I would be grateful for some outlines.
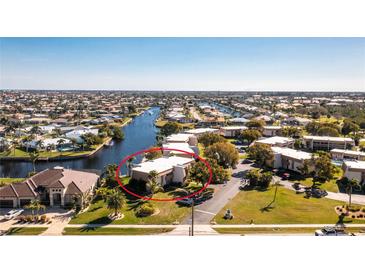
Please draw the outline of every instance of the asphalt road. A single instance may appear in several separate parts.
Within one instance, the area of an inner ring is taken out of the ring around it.
[[[246,171],[252,168],[250,164],[241,164],[241,163],[237,165],[236,169],[233,170],[231,179],[227,184],[215,185],[211,185],[210,187],[214,188],[215,192],[213,198],[207,201],[200,205],[195,206],[194,215],[194,224],[210,224],[210,222],[217,213],[240,191],[239,187],[241,179]],[[191,214],[181,223],[184,224],[191,224]],[[239,172],[239,178],[234,176]]]

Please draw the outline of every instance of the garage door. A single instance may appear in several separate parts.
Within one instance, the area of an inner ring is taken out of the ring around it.
[[[13,208],[13,200],[0,200],[0,208]]]
[[[22,207],[27,205],[32,201],[29,199],[20,199],[20,206]]]

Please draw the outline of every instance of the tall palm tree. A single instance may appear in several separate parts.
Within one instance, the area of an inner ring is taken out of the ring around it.
[[[135,159],[135,157],[132,157],[128,159],[127,162],[127,176],[131,176],[131,171],[132,163]]]
[[[36,200],[33,200],[27,205],[24,207],[31,210],[33,216],[35,215],[34,212],[37,212],[37,215],[39,215],[39,211],[42,209],[44,211],[46,207],[42,204],[41,203],[38,199],[34,199]]]
[[[114,189],[110,191],[110,192],[107,196],[106,200],[107,206],[107,208],[114,211],[114,216],[118,216],[119,211],[120,211],[125,203],[125,200],[123,194],[119,191],[115,189]]]
[[[19,147],[19,141],[15,140],[12,141],[13,145],[13,156],[15,156],[15,152],[18,145]]]
[[[38,151],[34,151],[30,153],[29,154],[30,160],[32,161],[33,169],[34,174],[36,172],[35,167],[35,163],[39,157],[39,155]]]
[[[38,149],[42,149],[44,145],[44,141],[42,140],[38,140],[36,143],[37,150]]]
[[[149,190],[152,195],[158,192],[163,191],[163,188],[160,183],[157,182],[157,179],[158,175],[157,171],[153,170],[149,172],[147,186]]]
[[[65,142],[65,140],[63,139],[59,139],[57,142],[58,147],[62,146]],[[62,154],[62,149],[61,151],[61,156]]]
[[[354,189],[357,190],[359,190],[361,186],[360,185],[358,180],[354,178],[350,180],[347,180],[345,183],[345,188],[346,192],[349,196],[349,201],[348,206],[351,207],[352,200],[352,193]]]

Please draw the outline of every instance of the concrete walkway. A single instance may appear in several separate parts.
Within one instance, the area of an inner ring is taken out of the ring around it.
[[[63,232],[65,226],[68,224],[72,217],[74,213],[73,209],[69,211],[64,213],[58,213],[52,216],[51,215],[52,222],[48,227],[48,229],[39,235],[46,236],[61,236]]]

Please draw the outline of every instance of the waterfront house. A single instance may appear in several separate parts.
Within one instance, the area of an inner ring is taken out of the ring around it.
[[[17,207],[22,207],[28,204],[35,199],[39,199],[43,205],[51,206],[66,206],[71,204],[75,201],[80,205],[84,196],[87,195],[91,195],[98,181],[99,177],[97,174],[89,172],[72,170],[61,167],[55,167],[51,169],[47,169],[36,174],[22,182],[10,184],[0,188],[0,207],[6,208]]]
[[[354,146],[355,144],[354,140],[350,138],[346,137],[340,137],[320,136],[304,136],[303,139],[307,149],[314,150],[324,150],[329,151],[333,149],[348,149]]]
[[[97,135],[98,133],[98,129],[84,128],[82,129],[76,129],[69,132],[65,133],[65,137],[69,139],[75,139],[78,144],[82,144],[84,141],[82,138],[82,136],[86,134],[90,134]]]
[[[196,136],[197,137],[198,137],[206,133],[219,133],[219,129],[209,128],[198,128],[194,129],[186,130],[185,133],[192,134]]]
[[[178,184],[184,184],[185,180],[188,173],[188,169],[195,160],[194,158],[175,156],[170,157],[163,157],[148,161],[137,164],[132,167],[131,177],[132,179],[141,181],[148,182],[150,172],[154,170],[157,174],[157,182],[163,186],[167,184],[173,183]]]
[[[179,134],[173,134],[166,137],[165,140],[168,143],[187,143],[192,146],[196,146],[198,143],[197,137],[195,135],[191,134],[177,133]]]
[[[165,156],[176,155],[176,156],[192,158],[192,155],[182,152],[177,151],[175,150],[180,150],[195,154],[199,155],[199,150],[196,146],[192,146],[187,143],[165,143],[167,144],[162,144],[163,154]]]

